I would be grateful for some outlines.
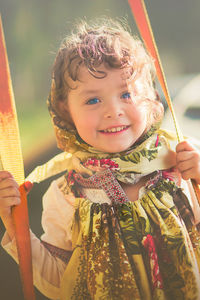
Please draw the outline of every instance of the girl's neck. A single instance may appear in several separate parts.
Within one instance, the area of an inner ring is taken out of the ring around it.
[[[150,179],[151,175],[151,174],[148,175],[143,177],[135,184],[130,184],[119,182],[121,186],[126,194],[129,200],[129,201],[133,202],[139,199],[139,192],[142,187],[144,187],[148,180]]]

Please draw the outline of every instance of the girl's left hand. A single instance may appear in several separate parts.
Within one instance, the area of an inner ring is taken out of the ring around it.
[[[200,154],[197,149],[190,144],[190,143],[186,141],[182,141],[184,142],[180,142],[176,147],[176,149],[177,157],[176,155],[177,167],[178,169],[181,174],[182,178],[186,180],[191,179],[195,179],[198,184],[200,184]]]

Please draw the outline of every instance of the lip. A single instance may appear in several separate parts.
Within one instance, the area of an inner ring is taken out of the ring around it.
[[[111,126],[105,129],[101,130],[99,130],[100,133],[106,135],[114,135],[119,134],[129,129],[130,127],[130,125],[116,125],[118,126],[114,125],[116,126]],[[117,128],[120,127],[124,127],[122,130],[113,132],[106,132],[103,130],[108,130],[113,128]]]

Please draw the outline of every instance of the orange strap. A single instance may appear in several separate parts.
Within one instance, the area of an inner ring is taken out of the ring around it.
[[[144,0],[128,0],[137,25],[142,38],[144,42],[147,49],[153,58],[154,60],[158,78],[164,94],[169,108],[171,112],[175,127],[178,141],[179,141],[183,140],[183,136],[177,122],[175,114],[170,96],[165,77],[161,62],[156,44],[148,15],[145,5]],[[199,205],[200,203],[200,191],[199,186],[196,182],[195,180],[191,180]]]
[[[32,264],[31,255],[30,236],[28,215],[26,193],[23,185],[24,179],[24,170],[21,149],[18,126],[17,118],[14,99],[7,55],[2,23],[0,17],[0,157],[3,169],[10,171],[20,186],[21,202],[19,206],[13,208],[12,214],[15,227],[15,232],[18,254],[19,264],[24,296],[25,300],[34,300],[35,298],[33,285]]]
[[[14,207],[12,213],[15,226],[15,231],[17,242],[18,255],[19,259],[20,273],[21,278],[24,297],[25,300],[35,300],[35,297],[33,283],[32,260],[31,250],[30,237],[29,225],[28,212],[27,202],[26,191],[23,183],[19,188],[20,193],[21,197],[21,201],[20,206]]]

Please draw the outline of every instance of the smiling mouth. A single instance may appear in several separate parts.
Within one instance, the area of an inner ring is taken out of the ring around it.
[[[115,133],[124,131],[130,127],[131,126],[117,126],[119,127],[115,127],[103,130],[100,130],[101,133]]]

